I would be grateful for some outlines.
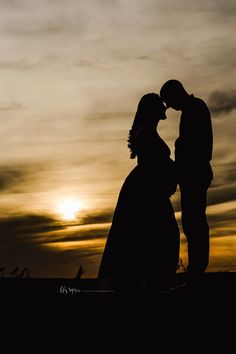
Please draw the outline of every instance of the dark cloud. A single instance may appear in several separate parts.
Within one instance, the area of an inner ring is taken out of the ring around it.
[[[103,223],[107,223],[111,222],[113,214],[114,211],[109,209],[110,210],[105,210],[98,213],[92,213],[85,216],[82,221],[83,224],[94,224]]]
[[[68,34],[72,35],[75,31],[81,29],[79,28],[74,27],[68,21],[68,23],[48,24],[42,24],[38,26],[38,27],[32,24],[31,27],[27,28],[28,27],[24,28],[23,27],[10,29],[8,30],[8,34],[11,34],[19,36],[35,38],[43,36],[48,36],[46,37],[60,35],[64,34]]]
[[[9,217],[0,218],[0,234],[2,235],[1,240],[6,239],[3,235],[8,234],[16,237],[21,236],[28,239],[32,237],[31,241],[44,242],[73,241],[77,240],[101,237],[105,237],[104,231],[107,231],[107,227],[103,227],[99,230],[95,229],[95,236],[94,233],[93,224],[102,224],[111,222],[112,216],[112,211],[102,211],[99,213],[95,213],[87,215],[78,223],[64,223],[56,219],[50,215],[41,215],[35,214],[23,215],[16,215]],[[43,238],[44,234],[57,230],[66,230],[65,235],[54,235],[50,237],[50,240]],[[91,228],[85,230],[80,227],[86,225],[91,225]],[[40,236],[37,239],[36,235]],[[76,230],[74,231],[75,226]]]
[[[211,94],[209,98],[209,105],[210,109],[213,114],[218,115],[224,113],[229,113],[236,108],[236,90],[231,90],[233,91],[216,91]]]
[[[81,224],[74,225],[64,224],[53,217],[49,215],[39,215],[35,214],[29,215],[17,215],[0,219],[0,255],[1,265],[5,266],[12,269],[16,266],[25,267],[29,267],[33,276],[70,276],[76,273],[78,265],[82,263],[88,274],[96,274],[102,251],[101,246],[96,246],[96,241],[94,246],[90,244],[86,245],[70,247],[70,242],[79,241],[89,241],[104,238],[104,243],[107,235],[109,226],[93,227],[93,224],[104,223],[111,219],[110,211],[106,211],[95,214],[85,216]],[[62,242],[66,247],[58,247]],[[86,222],[87,228],[83,227]],[[87,224],[90,223],[91,227]]]
[[[4,8],[12,10],[13,9],[21,9],[23,4],[23,3],[16,0],[10,0],[6,1],[4,0],[0,0],[1,9],[2,8]]]
[[[80,2],[74,1],[70,1],[70,6],[63,0],[55,2],[51,0],[41,0],[37,5],[33,2],[28,0],[24,0],[24,2],[14,1],[8,2],[3,2],[2,6],[5,17],[7,16],[8,21],[2,21],[1,27],[7,34],[21,36],[24,38],[30,37],[35,40],[42,37],[47,37],[67,34],[70,36],[77,36],[85,32],[94,22],[94,14],[96,10],[95,6],[89,6]],[[101,5],[97,7],[98,12],[101,7]],[[92,3],[96,5],[96,0]]]
[[[233,183],[236,183],[236,162],[233,164],[225,165],[224,167],[227,172],[225,175],[224,183],[227,185],[229,185]],[[228,170],[227,168],[228,165]]]
[[[0,102],[0,111],[12,111],[19,110],[23,109],[23,106],[19,103],[15,102],[3,103]],[[1,64],[0,62],[0,66],[1,68]]]
[[[76,230],[77,231],[73,231],[73,226],[72,228],[68,227],[65,228],[65,234],[61,236],[61,233],[57,235],[56,233],[49,239],[44,237],[44,238],[40,240],[41,245],[50,243],[50,245],[56,245],[59,241],[59,243],[64,242],[65,244],[70,242],[79,241],[89,241],[104,238],[106,238],[108,234],[109,228],[108,226],[97,229],[95,227],[94,230],[91,224],[91,228],[85,230],[81,228]]]
[[[34,69],[41,64],[41,62],[40,60],[32,62],[30,61],[26,58],[25,60],[19,60],[15,59],[14,61],[0,61],[0,70],[30,70]],[[15,109],[22,109],[22,106],[17,104],[19,108],[15,107],[16,108],[12,107]],[[5,110],[7,109],[3,109],[1,110]],[[46,62],[45,64],[47,64]]]
[[[49,216],[45,215],[37,215],[31,214],[33,215],[21,215],[4,218],[0,219],[0,231],[1,235],[7,234],[17,238],[21,234],[23,238],[27,235],[33,236],[39,233],[44,233],[65,228],[66,227],[60,224],[53,218]],[[1,240],[4,238],[2,236]],[[10,238],[7,240],[10,241]]]
[[[29,182],[31,183],[39,180],[45,170],[47,165],[47,171],[48,169],[48,163],[28,163],[30,164],[24,163],[16,163],[9,165],[0,165],[0,193],[20,193],[27,188]]]
[[[208,220],[210,229],[210,233],[211,237],[235,236],[236,234],[236,225],[235,221],[236,209],[232,209],[222,213],[212,214],[208,215]]]
[[[227,2],[223,0],[217,1],[208,0],[206,3],[208,5],[208,9],[212,11],[213,10],[214,12],[214,10],[218,13],[220,18],[224,17],[228,18],[229,16],[231,17],[235,17],[236,11],[236,4],[234,0],[227,0]]]
[[[208,205],[219,204],[236,200],[236,162],[234,163],[219,164],[214,167],[214,179],[208,193]]]
[[[18,167],[0,167],[0,191],[8,190],[11,186],[15,186],[15,185],[20,183],[24,181],[25,179],[26,174],[24,170],[22,168]]]
[[[213,187],[221,187],[230,185],[235,182],[236,182],[236,161],[235,163],[231,162],[233,163],[220,163],[216,164],[213,166],[214,174]]]
[[[208,197],[208,205],[213,205],[218,204],[225,203],[236,200],[236,184],[233,186],[226,186],[214,188],[210,188],[209,190]]]
[[[220,19],[230,16],[234,16],[236,12],[236,5],[234,0],[227,0],[227,2],[223,0],[216,0],[218,1],[210,0],[206,0],[208,1],[200,2],[189,2],[189,6],[196,10],[200,12],[204,12],[212,14],[216,14]]]
[[[58,229],[58,227],[53,219],[48,216],[38,215],[18,215],[0,219],[0,256],[1,262],[4,266],[13,268],[14,266],[27,267],[37,269],[40,275],[40,264],[42,268],[44,268],[45,258],[44,259],[45,254],[41,251],[40,242],[40,237],[36,234],[39,232],[47,234],[48,231],[52,231]]]

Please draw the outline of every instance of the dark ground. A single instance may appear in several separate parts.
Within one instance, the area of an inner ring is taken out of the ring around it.
[[[7,346],[19,344],[14,335],[23,332],[20,340],[25,347],[26,343],[32,346],[29,334],[30,330],[36,336],[31,352],[35,352],[44,338],[51,337],[56,327],[56,331],[53,341],[53,346],[60,345],[64,339],[68,346],[70,342],[75,342],[77,350],[82,350],[82,341],[85,337],[87,348],[95,344],[97,349],[99,344],[104,349],[107,345],[110,351],[121,347],[122,353],[127,347],[127,341],[131,346],[133,351],[136,346],[140,349],[140,342],[144,341],[145,353],[149,352],[148,345],[156,350],[162,352],[160,343],[164,342],[165,353],[168,349],[176,351],[185,348],[191,353],[197,351],[202,352],[206,347],[206,342],[212,345],[223,341],[224,352],[232,352],[225,349],[231,338],[234,342],[235,335],[230,333],[234,328],[236,313],[236,272],[224,272],[220,273],[205,273],[203,284],[191,288],[186,285],[186,273],[176,273],[176,280],[171,289],[157,293],[148,293],[140,295],[121,296],[117,293],[99,291],[97,279],[89,279],[83,278],[79,280],[74,279],[52,278],[43,279],[37,278],[0,278],[0,285],[1,323],[7,333]],[[105,339],[113,338],[112,343]]]
[[[96,331],[103,330],[101,323],[105,323],[107,330],[113,331],[113,326],[119,327],[123,332],[125,327],[128,334],[130,328],[136,327],[140,332],[147,326],[159,333],[161,328],[167,333],[171,330],[182,334],[189,330],[191,334],[193,325],[198,328],[195,334],[201,337],[203,335],[208,336],[209,330],[214,327],[216,331],[232,327],[231,323],[235,323],[236,309],[236,272],[209,273],[204,274],[204,281],[199,285],[192,287],[186,286],[186,273],[177,273],[175,282],[171,288],[161,292],[146,293],[138,295],[122,295],[99,288],[97,279],[84,278],[80,279],[58,278],[0,278],[0,301],[4,323],[9,322],[21,328],[22,321],[27,321],[29,327],[42,322],[52,328],[56,325],[66,327],[71,326],[75,329],[81,327],[89,333],[92,327]]]
[[[80,279],[66,278],[0,278],[0,293],[1,297],[10,298],[29,298],[33,299],[39,298],[44,299],[57,298],[61,298],[69,300],[84,301],[93,303],[95,302],[99,303],[136,302],[142,299],[183,299],[193,297],[235,298],[236,303],[236,272],[219,272],[215,273],[209,272],[204,274],[203,281],[193,286],[188,286],[186,282],[186,273],[177,273],[175,281],[170,288],[160,292],[146,293],[138,295],[121,295],[115,292],[104,289],[100,286],[96,278],[84,278]]]

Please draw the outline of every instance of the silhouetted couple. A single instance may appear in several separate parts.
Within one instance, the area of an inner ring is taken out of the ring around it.
[[[131,151],[131,158],[137,158],[137,166],[130,172],[121,189],[108,236],[99,271],[98,277],[105,282],[106,286],[123,291],[132,291],[136,292],[162,288],[169,285],[176,272],[179,259],[179,249],[180,235],[173,208],[170,199],[179,184],[181,193],[182,223],[184,232],[188,242],[188,274],[193,278],[202,274],[207,269],[209,254],[209,229],[205,214],[207,192],[213,177],[210,162],[212,155],[212,131],[210,113],[205,103],[200,99],[188,94],[180,82],[176,80],[169,80],[162,87],[159,95],[152,93],[144,95],[140,100],[128,140],[128,146]],[[170,157],[170,150],[156,131],[159,120],[166,119],[166,110],[168,106],[182,112],[181,116],[179,136],[175,144],[175,163]]]

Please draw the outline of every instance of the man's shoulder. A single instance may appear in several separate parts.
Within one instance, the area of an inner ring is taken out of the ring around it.
[[[208,109],[206,102],[202,99],[198,97],[196,97],[193,95],[191,95],[191,99],[194,106],[201,108],[206,108]]]
[[[208,107],[205,101],[202,99],[193,95],[190,95],[189,103],[187,107],[186,108],[186,112],[191,112],[191,114],[203,116],[210,116],[210,112]]]

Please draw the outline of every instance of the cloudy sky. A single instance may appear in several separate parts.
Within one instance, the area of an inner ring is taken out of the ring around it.
[[[147,92],[158,92],[164,82],[172,78],[180,80],[188,91],[205,100],[211,110],[214,133],[214,155],[212,163],[215,179],[209,191],[208,206],[208,217],[211,229],[211,255],[209,271],[236,270],[236,122],[235,118],[236,98],[236,43],[235,39],[236,21],[236,2],[232,0],[75,0],[0,0],[0,46],[1,50],[0,63],[1,82],[0,89],[0,266],[5,266],[8,274],[15,266],[29,267],[33,276],[74,276],[81,263],[86,272],[84,276],[91,277],[96,276],[104,245],[119,191],[125,177],[135,165],[136,161],[130,160],[126,140],[139,99]],[[168,119],[160,124],[159,132],[174,153],[174,142],[178,135],[179,113],[168,109]],[[177,218],[180,223],[179,191],[172,198]],[[186,242],[182,236],[181,256],[186,264]]]

